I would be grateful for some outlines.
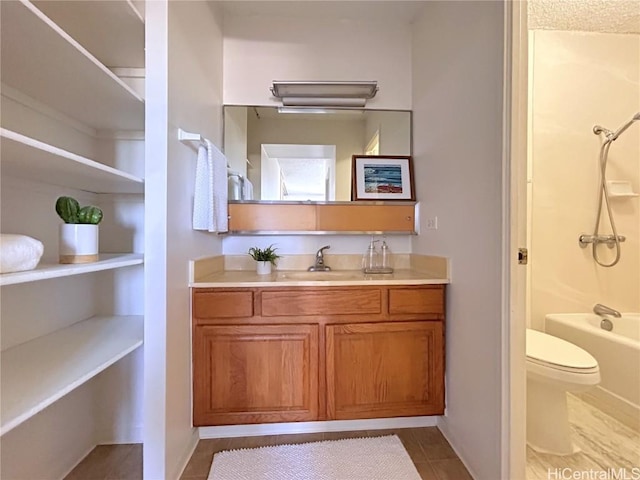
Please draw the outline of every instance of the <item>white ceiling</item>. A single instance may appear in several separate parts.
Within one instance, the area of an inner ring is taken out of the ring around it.
[[[282,1],[260,0],[235,0],[213,1],[221,5],[225,14],[241,16],[273,16],[298,19],[319,18],[348,21],[392,22],[410,24],[418,17],[431,1],[382,0],[378,1],[362,0],[296,0]],[[609,33],[640,33],[640,0],[529,0],[529,29],[541,29],[602,32]]]
[[[242,16],[272,16],[302,19],[306,18],[379,22],[389,22],[410,24],[420,13],[429,1],[415,1],[393,0],[389,1],[339,0],[320,1],[316,0],[294,0],[288,1],[252,0],[216,1],[221,6],[226,14]]]
[[[580,31],[608,33],[640,33],[640,0],[529,0],[529,29],[538,29]]]

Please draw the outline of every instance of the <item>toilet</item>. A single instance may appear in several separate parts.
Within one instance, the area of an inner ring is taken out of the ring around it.
[[[585,350],[563,339],[536,330],[526,329],[526,340],[527,402],[527,443],[536,451],[558,455],[569,455],[579,450],[572,442],[568,418],[567,399],[566,392],[578,392],[587,390],[600,383],[600,372],[597,360]]]

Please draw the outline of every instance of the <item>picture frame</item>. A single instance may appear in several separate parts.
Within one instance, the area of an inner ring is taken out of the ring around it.
[[[415,193],[413,175],[412,156],[368,155],[352,155],[352,189],[351,196],[352,200],[392,200],[415,201]]]

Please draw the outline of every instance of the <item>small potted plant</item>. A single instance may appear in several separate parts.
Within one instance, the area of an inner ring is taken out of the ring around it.
[[[76,199],[66,196],[62,196],[57,199],[55,207],[57,213],[65,223],[60,225],[59,236],[59,263],[64,264],[89,263],[98,261],[98,240],[99,234],[98,225],[104,216],[101,209],[92,205],[81,207]]]
[[[271,245],[263,249],[256,247],[252,247],[248,250],[248,254],[257,262],[256,270],[258,274],[271,274],[272,266],[276,266],[276,259],[282,258],[276,252],[277,249]]]

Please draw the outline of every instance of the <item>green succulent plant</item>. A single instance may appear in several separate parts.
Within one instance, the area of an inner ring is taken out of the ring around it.
[[[57,199],[55,209],[58,214],[63,221],[68,224],[90,224],[97,225],[102,221],[103,213],[100,208],[92,205],[81,207],[76,199],[66,196],[62,196]]]
[[[256,261],[267,261],[275,266],[277,259],[282,258],[276,252],[277,248],[275,248],[271,245],[263,249],[256,247],[252,247],[248,250],[248,254]]]

